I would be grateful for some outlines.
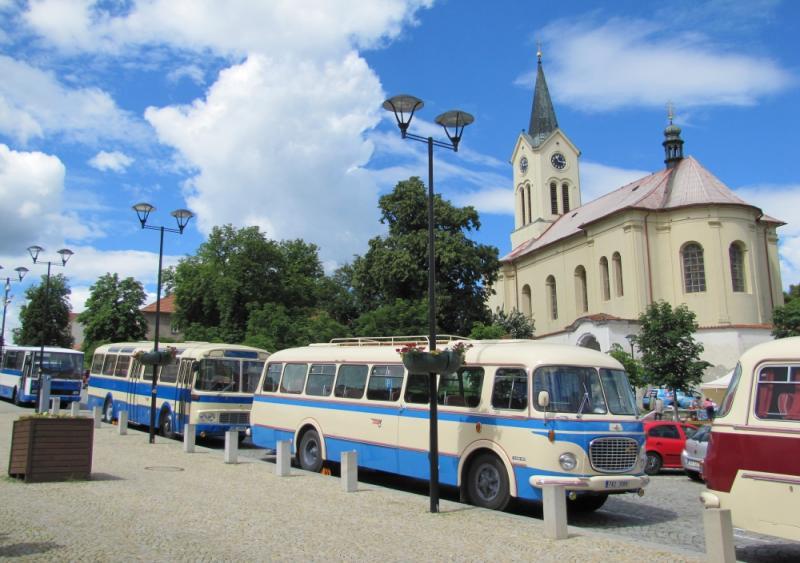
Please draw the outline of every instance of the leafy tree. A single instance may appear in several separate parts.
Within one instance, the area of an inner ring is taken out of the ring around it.
[[[782,307],[775,308],[773,312],[773,326],[772,335],[776,338],[783,338],[791,336],[800,336],[800,298],[794,298]],[[795,288],[800,286],[791,286]]]
[[[533,338],[534,332],[534,324],[533,320],[529,318],[518,310],[514,309],[507,314],[499,308],[492,316],[492,322],[489,326],[482,323],[476,323],[471,334],[471,338],[482,339],[493,339],[505,337],[519,339],[528,339]]]
[[[147,324],[144,316],[140,310],[146,299],[146,294],[141,283],[130,277],[120,280],[118,274],[107,273],[99,278],[90,289],[90,295],[86,302],[86,308],[77,318],[78,322],[83,325],[85,338],[83,348],[88,357],[100,343],[128,341],[144,339],[147,331]]]
[[[401,308],[407,311],[416,309],[413,303],[426,300],[428,293],[428,233],[426,188],[418,177],[398,183],[392,192],[380,198],[381,222],[388,225],[388,235],[371,239],[366,255],[356,258],[352,266],[352,289],[360,315],[368,317],[354,324],[356,334],[367,329],[384,333],[397,327],[375,322],[382,316],[375,313],[382,307],[398,307],[397,299],[409,302]],[[465,232],[480,229],[479,213],[472,207],[455,207],[437,195],[434,200],[435,230],[437,327],[443,333],[468,334],[475,322],[489,322],[489,312],[485,306],[488,286],[496,280],[499,264],[496,247],[478,244],[467,238]],[[420,324],[408,327],[411,333],[427,334],[426,315]]]
[[[333,338],[347,336],[347,328],[336,321],[325,311],[315,311],[307,310],[304,314],[294,315],[283,304],[267,303],[260,307],[254,307],[249,317],[245,344],[273,351],[291,347],[308,345],[313,342],[327,342]]]
[[[20,327],[14,330],[14,342],[21,345],[38,346],[42,345],[64,347],[69,348],[74,344],[69,325],[69,315],[71,308],[69,301],[70,289],[66,278],[61,274],[50,276],[49,285],[49,292],[46,298],[47,276],[43,275],[40,285],[32,285],[26,291],[27,304],[22,306],[20,312]],[[47,319],[43,317],[47,307]]]
[[[644,369],[640,361],[636,359],[619,344],[615,342],[608,353],[623,365],[632,386],[636,388],[641,388],[647,385]]]
[[[379,336],[406,335],[425,335],[429,334],[428,325],[428,303],[427,299],[412,300],[408,299],[395,299],[393,302],[377,306],[374,310],[366,312],[353,322],[353,332],[358,335]]]
[[[502,326],[494,323],[488,324],[479,321],[473,324],[472,330],[469,335],[469,338],[480,340],[494,340],[503,338],[507,334],[506,329]]]
[[[800,284],[790,284],[788,292],[784,292],[784,305],[788,305],[792,301],[796,299],[800,298]]]
[[[678,390],[688,391],[701,381],[703,372],[710,364],[699,359],[705,347],[692,338],[698,327],[695,318],[695,314],[684,304],[673,309],[671,305],[663,300],[650,305],[638,318],[642,324],[641,333],[634,337],[633,341],[642,353],[642,363],[651,383],[671,389],[674,393]],[[673,401],[677,420],[677,401]]]

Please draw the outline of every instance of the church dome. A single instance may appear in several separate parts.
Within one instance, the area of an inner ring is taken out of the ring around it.
[[[664,130],[664,136],[668,138],[675,138],[680,137],[681,132],[681,128],[671,122]]]

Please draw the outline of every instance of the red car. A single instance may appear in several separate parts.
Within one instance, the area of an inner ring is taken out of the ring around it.
[[[658,421],[644,421],[644,428],[646,435],[646,452],[647,460],[645,468],[645,474],[652,475],[656,474],[663,468],[683,469],[681,455],[687,438],[691,437],[698,430],[695,426],[678,422],[660,420]]]

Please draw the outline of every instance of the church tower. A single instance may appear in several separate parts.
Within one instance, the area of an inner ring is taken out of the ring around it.
[[[541,49],[537,53],[537,75],[528,130],[519,135],[511,159],[514,172],[515,228],[511,235],[512,248],[539,236],[562,215],[581,205],[578,160],[581,153],[559,128],[543,71]]]

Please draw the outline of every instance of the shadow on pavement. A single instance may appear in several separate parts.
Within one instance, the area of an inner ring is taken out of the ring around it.
[[[52,550],[61,548],[62,546],[53,542],[29,542],[27,543],[19,543],[8,545],[4,545],[0,546],[0,557],[13,557],[28,556],[50,552]]]

